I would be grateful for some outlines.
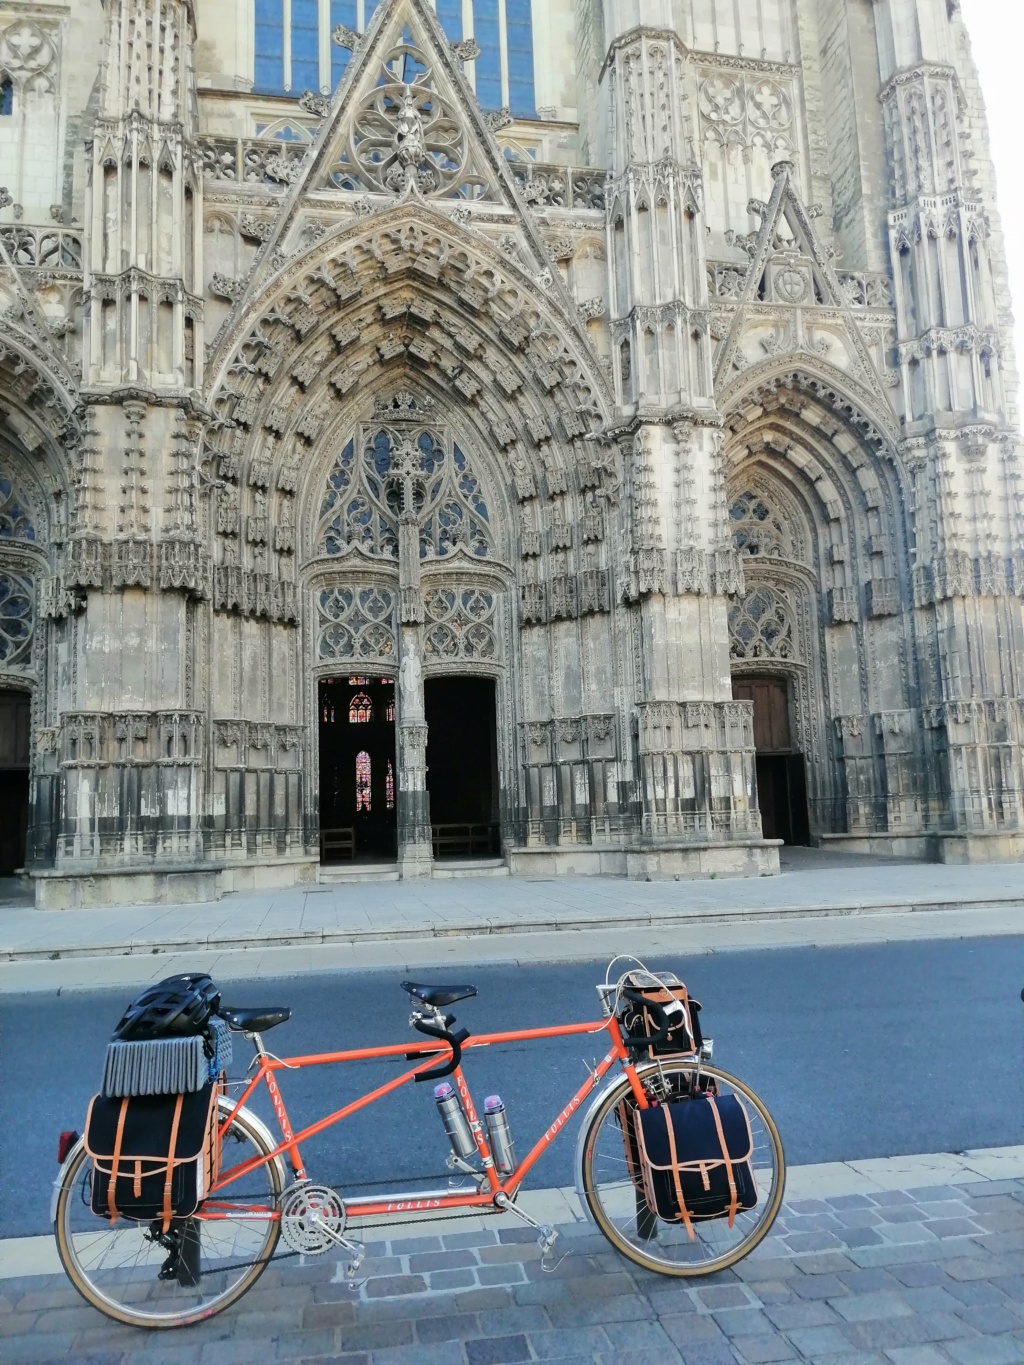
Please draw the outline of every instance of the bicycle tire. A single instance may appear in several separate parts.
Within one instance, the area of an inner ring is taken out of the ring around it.
[[[629,1080],[625,1076],[608,1088],[597,1104],[581,1144],[580,1189],[597,1226],[612,1245],[636,1265],[658,1273],[683,1278],[704,1276],[732,1266],[752,1251],[767,1234],[782,1204],[785,1178],[785,1157],[776,1125],[763,1102],[747,1085],[715,1066],[700,1065],[699,1076],[713,1079],[722,1093],[735,1092],[747,1109],[755,1142],[754,1163],[760,1197],[753,1211],[738,1214],[731,1230],[725,1218],[693,1222],[695,1238],[691,1242],[682,1224],[664,1223],[649,1212],[629,1172],[618,1110],[619,1104],[635,1102]],[[690,1085],[698,1069],[695,1061],[678,1059],[646,1063],[636,1068],[644,1088],[664,1099],[667,1085],[677,1094]]]
[[[183,1327],[211,1318],[239,1300],[260,1278],[280,1238],[280,1220],[275,1216],[282,1190],[280,1171],[273,1160],[257,1168],[244,1181],[257,1180],[267,1188],[254,1198],[265,1201],[271,1214],[264,1225],[253,1219],[203,1220],[201,1208],[196,1219],[176,1219],[172,1224],[201,1271],[198,1285],[159,1279],[159,1262],[168,1252],[147,1239],[147,1225],[120,1218],[113,1226],[90,1212],[87,1195],[90,1162],[81,1139],[67,1160],[56,1201],[54,1231],[60,1258],[69,1278],[82,1297],[104,1315],[123,1324],[153,1330]],[[231,1141],[248,1144],[251,1150],[239,1155],[238,1165],[255,1155],[268,1156],[273,1150],[245,1109],[239,1111],[224,1136],[225,1150]],[[232,1195],[230,1186],[208,1203],[230,1204],[234,1198],[252,1206],[254,1197],[246,1192]],[[228,1266],[220,1270],[207,1263],[212,1236]],[[218,1278],[233,1273],[234,1262],[242,1262],[239,1276],[217,1290]],[[233,1100],[220,1098],[222,1120],[231,1112]],[[231,1236],[230,1248],[224,1241],[225,1231]],[[203,1292],[207,1280],[211,1288],[210,1296]],[[248,1236],[248,1229],[256,1229],[257,1236]]]

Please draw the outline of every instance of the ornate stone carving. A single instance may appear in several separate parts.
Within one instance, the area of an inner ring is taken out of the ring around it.
[[[357,662],[373,660],[393,663],[397,656],[397,640],[395,630],[395,594],[390,588],[375,586],[362,588],[338,587],[321,590],[317,596],[317,607],[320,620],[317,655],[320,660]]]

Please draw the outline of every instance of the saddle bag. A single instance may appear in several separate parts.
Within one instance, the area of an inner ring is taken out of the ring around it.
[[[631,1116],[644,1199],[650,1212],[667,1222],[682,1222],[693,1241],[693,1221],[726,1217],[732,1227],[737,1213],[755,1208],[758,1197],[752,1162],[753,1141],[747,1112],[737,1097],[697,1093],[687,1098],[674,1100],[644,1109],[633,1109]]]
[[[191,1216],[197,1211],[219,1174],[218,1084],[210,1081],[193,1093],[115,1097],[96,1095],[90,1103],[85,1130],[85,1148],[92,1161],[90,1204],[93,1213],[114,1221],[120,1216],[144,1222],[160,1220],[166,1233],[172,1219]]]
[[[654,1047],[642,1044],[633,1049],[638,1056],[650,1058],[671,1056],[692,1055],[699,1052],[703,1044],[699,1018],[701,1004],[689,996],[686,986],[672,973],[653,973],[645,971],[632,973],[624,981],[632,991],[657,1004],[664,1005],[676,1000],[684,1007],[679,1021],[670,1029],[666,1040]],[[629,1037],[640,1038],[653,1036],[659,1030],[646,1003],[628,999],[622,1009],[621,1020],[624,1033]]]

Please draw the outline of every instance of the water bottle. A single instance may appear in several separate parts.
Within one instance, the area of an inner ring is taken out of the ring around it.
[[[515,1171],[516,1163],[514,1145],[509,1126],[505,1107],[500,1095],[493,1095],[486,1098],[484,1107],[489,1143],[497,1172],[504,1177],[510,1175]]]
[[[446,1132],[456,1156],[465,1160],[478,1154],[476,1142],[463,1109],[454,1088],[448,1081],[438,1083],[434,1090],[434,1096]]]

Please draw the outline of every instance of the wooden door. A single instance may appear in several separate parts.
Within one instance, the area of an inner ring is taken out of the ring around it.
[[[752,701],[754,705],[754,737],[755,749],[759,752],[783,753],[792,751],[789,717],[788,688],[785,679],[736,678],[733,682],[733,695],[735,699]]]
[[[764,838],[781,838],[787,844],[806,844],[810,842],[803,754],[794,750],[789,718],[789,698],[787,681],[783,678],[738,677],[733,679],[734,699],[752,701],[754,710],[753,722],[758,798]]]

